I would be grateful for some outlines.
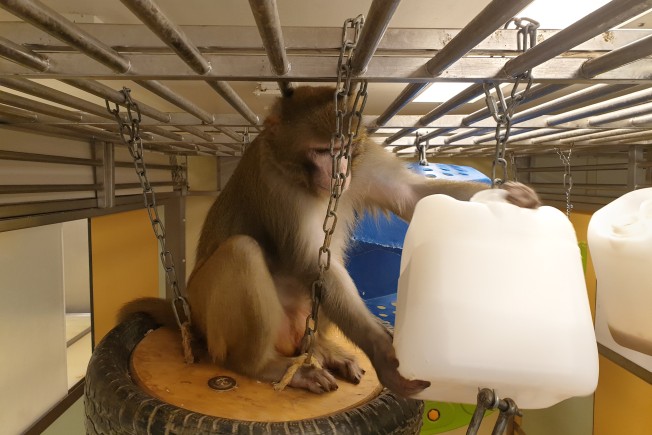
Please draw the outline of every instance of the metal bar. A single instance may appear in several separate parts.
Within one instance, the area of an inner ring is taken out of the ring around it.
[[[197,73],[204,76],[212,71],[212,66],[190,40],[179,26],[175,25],[165,14],[156,3],[150,0],[121,0],[134,14],[164,42],[177,53],[179,57]],[[254,124],[258,122],[258,117],[248,108],[244,102],[226,82],[212,80],[206,82],[225,100]],[[188,101],[177,95],[168,89],[163,89],[161,83],[154,83],[143,86],[161,96],[176,105],[196,115],[206,123],[212,123],[213,116],[193,105]]]
[[[632,125],[632,126],[641,127],[652,127],[652,115],[645,115],[643,116],[637,117],[633,119],[630,121]]]
[[[47,163],[71,165],[94,166],[102,166],[102,161],[95,159],[77,158],[64,156],[29,153],[10,151],[0,150],[0,160],[7,160]]]
[[[206,83],[213,89],[253,125],[255,126],[260,124],[260,119],[244,102],[227,82],[216,80],[206,80]]]
[[[164,42],[187,64],[196,72],[201,75],[207,74],[212,68],[210,63],[206,61],[195,45],[191,42],[183,31],[171,21],[159,7],[153,1],[145,0],[121,0],[121,2]]]
[[[0,193],[5,194],[44,193],[67,192],[79,192],[94,191],[101,187],[101,184],[48,184],[44,185],[0,185]]]
[[[469,137],[480,135],[487,133],[496,129],[490,128],[478,128],[476,129],[468,129],[459,133],[453,135],[445,139],[444,142],[446,144],[450,144]]]
[[[573,183],[573,188],[581,189],[594,190],[610,190],[617,191],[628,190],[627,186],[619,184],[587,184]],[[529,183],[530,186],[536,189],[543,189],[547,188],[554,189],[561,189],[565,187],[562,183]]]
[[[20,78],[0,78],[0,85],[1,85],[38,97],[43,98],[56,103],[71,107],[106,118],[112,119],[114,116],[107,112],[106,108],[86,101],[80,98],[75,97],[63,92],[52,89],[48,87],[26,79]]]
[[[257,26],[195,25],[182,25],[181,28],[203,54],[216,53],[233,53],[264,54]],[[143,24],[76,23],[81,30],[94,36],[119,52],[170,53],[169,47],[164,43]],[[436,51],[441,50],[460,33],[460,29],[388,28],[380,42],[375,54],[394,54],[408,50],[430,57]],[[341,44],[341,27],[308,27],[295,26],[283,28],[285,46],[288,53],[325,53],[337,55]],[[28,46],[39,52],[71,51],[71,48],[50,35],[45,35],[25,22],[0,22],[0,35],[19,44]],[[624,46],[652,34],[652,29],[637,28],[633,29],[611,29],[607,38],[602,35],[591,38],[571,49],[570,53],[595,52],[607,52]],[[513,55],[518,51],[516,29],[499,29],[473,47],[472,53],[498,55]],[[560,30],[538,29],[537,37],[540,43],[556,34]]]
[[[0,92],[0,103],[22,108],[23,109],[56,117],[70,121],[77,122],[81,121],[83,117],[81,114],[73,112],[23,97],[5,92]]]
[[[533,0],[509,1],[494,0],[486,7],[467,25],[453,38],[431,59],[427,62],[424,68],[432,77],[438,76],[449,67],[491,34]],[[407,104],[412,101],[428,84],[409,84],[401,93],[378,118],[373,125],[382,126]]]
[[[276,0],[249,0],[250,7],[258,28],[262,42],[270,62],[275,73],[280,76],[287,74],[290,70],[290,64],[286,52],[284,39],[277,8]],[[284,80],[277,80],[281,93],[286,96],[291,94],[292,90],[292,83]]]
[[[634,132],[623,134],[617,134],[610,137],[595,139],[588,141],[588,143],[593,144],[607,144],[612,142],[617,143],[631,142],[632,138],[634,140],[652,138],[652,131],[644,131],[642,132]]]
[[[573,143],[600,138],[632,132],[632,129],[613,129],[615,130],[610,130],[595,132],[595,130],[591,131],[591,129],[589,134],[583,133],[574,137],[561,138],[560,141],[563,143]]]
[[[131,68],[131,63],[114,50],[97,39],[89,33],[82,31],[71,22],[48,7],[36,1],[26,0],[5,0],[0,3],[0,7],[47,32],[86,53],[93,58],[109,66],[114,70],[122,74],[129,72]]]
[[[7,115],[19,118],[25,118],[20,122],[29,123],[38,121],[38,115],[32,112],[18,108],[13,107],[2,104],[0,107],[0,114]]]
[[[11,41],[0,36],[0,56],[7,58],[20,64],[28,66],[33,69],[43,72],[49,70],[51,66],[49,60],[45,57]]]
[[[606,164],[584,165],[573,165],[572,170],[577,172],[588,171],[594,171],[601,170],[599,171],[614,170],[625,170],[629,167],[627,163],[618,163],[614,164]],[[526,172],[530,173],[539,172],[563,172],[564,168],[561,166],[556,166],[554,167],[543,167],[523,168],[519,167],[517,172]]]
[[[107,99],[116,104],[124,104],[124,95],[120,92],[96,81],[88,80],[68,79],[66,80],[62,80],[62,82],[82,90],[103,99]],[[153,108],[137,100],[134,101],[138,104],[140,110],[143,115],[148,116],[161,122],[168,123],[170,122],[170,115]]]
[[[526,96],[526,99],[528,103],[558,91],[567,87],[567,85],[553,84],[545,84],[543,85],[539,84],[532,87]],[[492,116],[488,108],[484,107],[468,115],[463,119],[462,123],[467,126]],[[507,103],[511,102],[511,96],[506,99]]]
[[[634,107],[624,109],[591,118],[588,121],[591,126],[598,126],[617,121],[633,118],[640,115],[645,115],[652,114],[652,103],[647,103],[645,104],[641,104]]]
[[[592,100],[604,97],[631,87],[634,85],[611,85],[599,84],[561,97],[551,101],[526,110],[521,111],[514,115],[512,119],[513,123],[517,123],[534,118],[573,106],[585,103]]]
[[[376,51],[393,15],[401,0],[374,0],[370,6],[355,50],[352,56],[351,63],[351,72],[353,76],[358,76],[364,73],[371,59]]]
[[[591,129],[573,129],[575,130],[563,131],[546,135],[545,136],[536,138],[531,140],[531,144],[537,144],[542,143],[564,139],[571,138],[578,136],[594,133],[595,131]]]
[[[512,59],[505,64],[501,76],[506,77],[514,77],[523,73],[599,34],[609,30],[613,27],[652,8],[652,0],[612,0],[612,1],[569,26],[550,38],[537,44],[526,52]]]
[[[115,198],[116,194],[115,189],[115,144],[108,142],[104,142],[99,145],[102,155],[102,163],[101,167],[97,168],[95,172],[96,180],[100,178],[102,187],[97,191],[98,207],[103,208],[110,208],[115,206]]]
[[[575,120],[605,113],[630,106],[647,102],[652,98],[652,89],[645,89],[643,90],[595,104],[582,108],[574,110],[558,115],[552,116],[547,119],[547,124],[551,126],[557,125]]]
[[[459,106],[479,96],[484,92],[482,84],[473,84],[447,101],[441,104],[420,118],[416,125],[416,126],[403,129],[386,139],[384,143],[389,144],[421,128]]]
[[[135,74],[130,61],[119,53],[84,31],[58,13],[37,1],[27,0],[9,0],[0,3],[3,8],[78,49],[93,59],[107,66],[120,74]],[[157,81],[138,80],[137,83],[154,93],[196,116],[204,122],[212,123],[212,115],[177,94]]]
[[[279,78],[273,73],[266,55],[206,55],[213,66],[210,80],[198,75],[176,57],[163,54],[135,54],[127,56],[139,65],[137,76],[139,80],[202,80],[210,83],[221,80],[244,81],[273,81]],[[488,57],[466,57],[459,60],[435,80],[423,69],[423,58],[419,56],[375,56],[371,61],[364,77],[369,82],[423,83],[432,81],[457,82],[510,81],[499,76],[505,59]],[[588,83],[616,83],[631,84],[633,80],[642,83],[652,83],[652,78],[648,72],[652,69],[652,59],[648,58],[603,74],[597,79],[578,77],[577,71],[589,56],[582,57],[560,57],[550,60],[535,68],[534,74],[538,83],[563,83],[567,84]],[[64,79],[75,78],[105,80],[125,80],[125,76],[111,71],[83,54],[73,53],[51,53],[50,59],[61,67],[56,71],[38,72],[0,58],[0,77],[20,75],[28,78],[44,78]],[[293,68],[284,79],[300,82],[335,82],[337,57],[319,55],[289,56]]]
[[[602,73],[616,68],[643,58],[652,54],[652,34],[621,48],[612,50],[611,52],[591,60],[586,61],[581,67],[580,72],[584,77],[594,77]]]

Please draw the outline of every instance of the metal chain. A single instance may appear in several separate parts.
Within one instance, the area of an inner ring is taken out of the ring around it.
[[[125,100],[123,104],[126,110],[126,119],[120,116],[119,105],[115,103],[115,108],[111,109],[109,100],[105,100],[107,110],[113,115],[118,123],[122,141],[126,144],[133,159],[134,167],[143,191],[144,203],[155,235],[159,242],[160,252],[159,256],[165,272],[167,281],[174,294],[172,306],[179,328],[185,323],[190,324],[190,310],[186,299],[182,296],[178,285],[178,281],[172,253],[166,247],[166,236],[164,226],[158,214],[156,196],[148,178],[146,165],[143,156],[143,145],[140,133],[141,113],[137,104],[132,100],[129,88],[123,87],[122,92]],[[185,176],[181,174],[175,169],[173,176],[175,183],[185,181]]]
[[[566,202],[566,213],[569,218],[572,210],[573,206],[570,199],[571,192],[573,185],[573,181],[571,169],[571,163],[572,145],[568,150],[567,154],[563,153],[560,148],[556,147],[555,146],[555,150],[560,158],[564,167],[563,186],[565,190]]]
[[[512,150],[509,154],[510,158],[510,164],[512,171],[512,175],[511,179],[514,181],[518,181],[518,175],[517,170],[518,170],[515,157],[515,154]]]
[[[415,145],[418,151],[419,159],[419,165],[424,166],[428,166],[429,164],[427,160],[427,150],[429,146],[429,139],[425,142],[421,142],[419,132],[417,132],[415,138]]]
[[[332,159],[332,165],[331,192],[325,219],[323,224],[324,238],[323,244],[319,249],[318,261],[319,273],[311,288],[312,309],[306,320],[306,328],[301,349],[308,353],[307,364],[311,362],[317,328],[319,309],[323,293],[325,289],[325,272],[330,269],[331,257],[330,243],[335,230],[338,218],[337,211],[340,198],[350,177],[352,165],[351,160],[351,146],[358,134],[362,124],[362,114],[367,100],[367,81],[360,81],[353,104],[349,104],[349,99],[353,92],[352,86],[351,61],[352,55],[358,41],[359,35],[364,22],[364,17],[360,14],[359,17],[347,19],[344,23],[342,31],[342,42],[338,64],[336,89],[334,95],[334,101],[336,124],[336,128],[331,137],[329,148]],[[342,169],[342,159],[346,160],[346,170]]]
[[[495,135],[496,145],[492,169],[492,187],[498,186],[505,182],[508,177],[507,170],[506,147],[511,131],[512,117],[516,109],[525,99],[532,85],[533,81],[531,70],[528,70],[516,77],[510,93],[511,98],[507,102],[499,83],[495,82],[491,83],[485,81],[484,86],[485,98],[487,106],[496,123],[496,130]],[[536,45],[536,33],[539,23],[527,18],[514,18],[506,24],[505,29],[512,22],[518,27],[517,40],[519,50],[524,51]],[[502,178],[497,177],[497,166],[501,167]],[[525,80],[525,89],[519,92],[518,88]],[[491,85],[495,91],[495,96],[491,94]]]

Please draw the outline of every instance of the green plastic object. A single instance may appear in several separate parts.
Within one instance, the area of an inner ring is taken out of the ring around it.
[[[582,262],[584,273],[586,273],[587,263],[587,254],[588,246],[586,241],[580,241],[578,243],[580,250],[582,261]]]
[[[425,401],[423,420],[423,424],[420,435],[430,435],[442,433],[456,429],[468,425],[475,410],[476,406],[474,405],[429,401]]]

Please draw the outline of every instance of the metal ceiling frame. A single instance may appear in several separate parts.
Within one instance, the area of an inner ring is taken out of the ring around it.
[[[369,9],[351,65],[358,81],[403,83],[407,85],[382,114],[365,116],[371,138],[401,156],[413,157],[416,133],[431,145],[430,155],[482,157],[492,155],[495,123],[486,107],[464,116],[450,113],[483,94],[483,82],[508,82],[532,67],[535,83],[527,97],[528,106],[515,113],[510,150],[519,157],[543,155],[560,146],[572,145],[587,152],[626,151],[636,145],[648,156],[652,136],[652,29],[611,29],[652,8],[652,0],[614,0],[563,30],[539,30],[536,45],[524,52],[518,50],[516,30],[504,29],[503,24],[533,0],[493,0],[463,29],[393,29],[388,27],[399,0],[374,0]],[[143,138],[146,149],[175,156],[201,155],[240,156],[248,132],[256,134],[262,122],[226,81],[277,81],[282,92],[289,95],[297,82],[334,82],[342,29],[281,27],[275,0],[249,0],[257,27],[201,26],[178,26],[151,0],[121,0],[143,24],[133,25],[76,24],[36,0],[2,0],[0,6],[25,21],[0,23],[0,86],[70,108],[66,109],[0,90],[0,124],[7,128],[121,146],[118,128],[105,107],[37,83],[31,79],[52,78],[118,105],[124,103],[124,94],[96,80],[131,80],[178,107],[182,111],[166,113],[139,102],[143,115]],[[438,81],[472,81],[473,85],[420,117],[396,114],[430,83]],[[212,114],[162,84],[159,80],[198,80],[206,83],[237,111],[237,115]],[[570,85],[589,84],[587,88],[568,93]],[[539,103],[539,99],[555,97],[552,101]],[[97,190],[94,184],[84,188]]]

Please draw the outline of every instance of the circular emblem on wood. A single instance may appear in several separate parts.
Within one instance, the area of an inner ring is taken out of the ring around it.
[[[237,384],[234,378],[227,376],[218,376],[212,378],[208,380],[208,386],[213,389],[219,391],[228,391],[236,387]]]

